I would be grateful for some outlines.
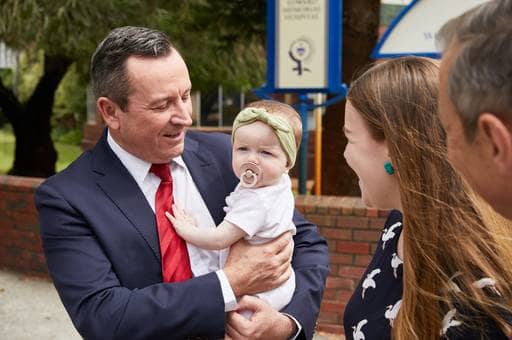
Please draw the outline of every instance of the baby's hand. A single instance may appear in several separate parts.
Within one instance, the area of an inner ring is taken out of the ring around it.
[[[173,225],[173,226],[176,231],[181,237],[186,238],[187,230],[189,230],[196,227],[195,221],[193,217],[186,212],[175,205],[173,205],[174,216],[167,211],[165,213],[166,216]]]

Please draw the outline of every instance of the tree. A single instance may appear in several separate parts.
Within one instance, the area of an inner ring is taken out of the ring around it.
[[[16,139],[14,163],[9,173],[14,175],[47,177],[55,173],[56,152],[50,135],[51,127],[50,121],[56,89],[72,63],[77,62],[85,66],[96,45],[112,27],[128,24],[146,24],[151,21],[152,14],[158,6],[157,1],[140,1],[117,0],[107,1],[99,0],[79,1],[69,0],[47,1],[28,0],[24,1],[14,0],[4,0],[0,5],[0,14],[2,18],[0,25],[0,39],[12,48],[34,54],[42,50],[44,70],[32,93],[26,101],[21,101],[0,79],[0,107],[13,128]]]
[[[139,1],[135,0],[92,0],[86,1],[64,0],[49,1],[27,0],[4,0],[0,5],[0,39],[11,47],[30,54],[43,53],[44,72],[28,99],[22,100],[0,81],[0,108],[12,126],[16,139],[14,164],[9,173],[15,175],[48,177],[55,172],[56,152],[50,136],[52,110],[55,92],[66,72],[73,63],[87,75],[89,59],[97,44],[112,28],[125,25],[142,25],[161,29],[167,32],[183,54],[191,69],[191,75],[195,88],[204,89],[221,81],[229,88],[248,89],[261,83],[265,72],[264,43],[264,2],[257,0],[244,1],[166,0]]]
[[[343,56],[342,75],[343,81],[348,85],[356,72],[364,67],[370,60],[370,53],[376,45],[379,19],[380,0],[345,0],[343,11]],[[356,176],[346,163],[343,157],[343,151],[347,142],[342,131],[344,120],[344,112],[345,100],[330,106],[327,110],[323,120],[322,153],[322,195],[350,195],[356,196],[360,194]]]

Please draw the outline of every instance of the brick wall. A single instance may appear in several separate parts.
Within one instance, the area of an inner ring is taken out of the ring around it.
[[[344,307],[371,257],[388,212],[365,208],[359,198],[326,196],[301,196],[296,198],[296,206],[309,220],[318,225],[321,233],[328,241],[330,253],[330,270],[319,319],[319,330],[330,333],[343,333],[342,324]],[[39,237],[39,226],[33,200],[33,194],[36,187],[41,183],[42,179],[7,176],[0,176],[0,267],[6,268],[36,276],[44,276],[48,275]]]
[[[296,206],[305,216],[309,220],[318,226],[321,234],[327,239],[329,250],[329,260],[330,274],[327,281],[318,321],[318,329],[325,332],[338,334],[343,332],[343,313],[345,306],[370,260],[372,255],[375,251],[388,211],[366,208],[360,198],[352,197],[324,196],[301,196],[296,198]]]
[[[0,176],[0,267],[7,268],[18,271],[37,276],[47,276],[47,269],[41,246],[39,234],[39,226],[36,211],[33,200],[34,189],[41,183],[42,179],[10,176]]]

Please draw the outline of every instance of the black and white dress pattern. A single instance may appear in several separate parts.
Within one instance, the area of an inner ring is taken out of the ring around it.
[[[374,256],[368,266],[345,309],[344,316],[344,324],[345,336],[347,340],[385,340],[391,338],[391,328],[400,308],[403,289],[403,263],[397,254],[398,240],[402,231],[402,214],[397,210],[392,210],[387,219]],[[487,320],[483,322],[484,326],[477,329],[471,328],[471,325],[463,324],[457,310],[449,309],[443,319],[442,327],[439,331],[440,339],[461,340],[483,339],[504,340],[508,339],[499,329],[494,322]],[[475,284],[489,285],[491,279],[486,278],[481,282]]]
[[[402,261],[397,255],[398,239],[402,230],[402,216],[399,211],[393,210],[389,214],[374,256],[367,268],[346,307],[344,314],[344,326],[346,339],[366,340],[371,339],[390,339],[391,327],[400,307],[402,295]]]

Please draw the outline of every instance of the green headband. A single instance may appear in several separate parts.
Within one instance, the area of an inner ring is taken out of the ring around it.
[[[273,129],[287,158],[290,168],[294,166],[297,153],[297,150],[294,133],[292,128],[288,121],[282,117],[270,114],[263,108],[249,107],[242,110],[236,117],[233,124],[232,133],[232,142],[236,131],[240,126],[248,125],[256,121],[260,121],[268,125]]]

